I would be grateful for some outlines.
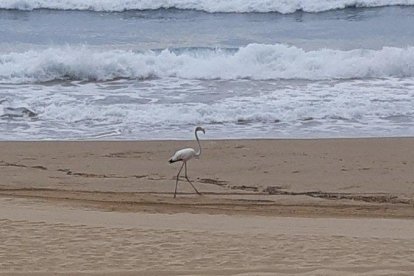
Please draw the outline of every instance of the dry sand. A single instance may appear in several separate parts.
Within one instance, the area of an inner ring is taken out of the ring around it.
[[[178,198],[172,199],[178,164],[171,165],[166,162],[176,149],[186,146],[196,146],[193,141],[113,142],[0,142],[0,274],[52,274],[56,272],[77,275],[81,273],[103,275],[240,275],[414,275],[414,138],[383,138],[379,139],[273,140],[247,140],[203,141],[203,154],[200,160],[190,160],[189,175],[203,195],[194,194],[189,183],[180,182]]]

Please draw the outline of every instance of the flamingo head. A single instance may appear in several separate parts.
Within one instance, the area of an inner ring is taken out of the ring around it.
[[[204,135],[205,133],[205,129],[199,126],[197,128],[196,126],[195,132],[202,131]]]

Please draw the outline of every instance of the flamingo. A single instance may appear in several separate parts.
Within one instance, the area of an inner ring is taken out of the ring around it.
[[[205,129],[199,126],[195,128],[195,136],[198,143],[199,149],[197,153],[193,148],[187,148],[179,150],[169,159],[169,163],[172,163],[180,161],[183,162],[178,172],[176,180],[175,192],[174,193],[174,198],[176,198],[177,188],[180,174],[184,166],[185,166],[185,177],[188,182],[189,182],[196,192],[197,194],[201,195],[201,193],[197,190],[193,184],[189,179],[187,175],[187,161],[195,157],[198,158],[201,154],[201,147],[197,132],[202,131],[205,135]]]

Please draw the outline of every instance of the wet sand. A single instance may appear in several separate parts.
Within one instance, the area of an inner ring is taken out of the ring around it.
[[[167,164],[168,158],[179,148],[196,145],[194,141],[108,142],[0,142],[0,274],[52,274],[56,272],[76,275],[80,273],[118,275],[272,275],[392,275],[413,275],[414,269],[414,138],[381,138],[377,139],[272,140],[248,140],[202,141],[203,153],[199,160],[190,160],[189,175],[202,195],[198,197],[184,180],[179,185],[179,193],[176,199],[172,198],[175,185],[175,176],[180,164]]]

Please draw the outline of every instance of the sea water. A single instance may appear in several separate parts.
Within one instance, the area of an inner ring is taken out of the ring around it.
[[[140,0],[0,0],[0,140],[71,139],[139,140],[156,139],[191,139],[194,126],[200,125],[207,129],[207,138],[300,138],[414,136],[414,0],[334,0],[328,1],[300,0]]]

